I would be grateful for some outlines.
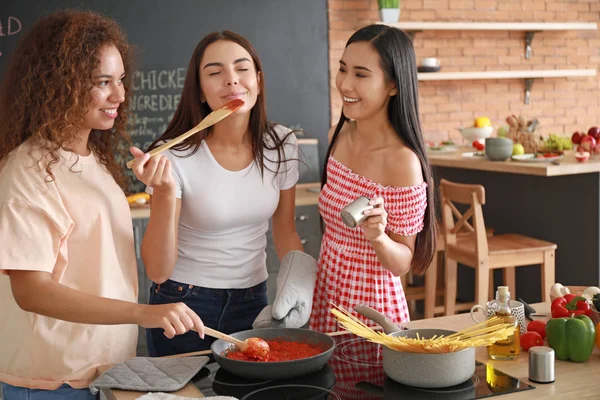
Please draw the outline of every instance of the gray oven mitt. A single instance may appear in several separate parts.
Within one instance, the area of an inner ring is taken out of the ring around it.
[[[185,386],[200,370],[210,359],[205,356],[198,357],[166,358],[134,357],[115,365],[93,381],[89,387],[92,394],[98,393],[100,389],[107,388],[140,391],[154,391],[167,392],[179,390]]]
[[[253,328],[272,328],[276,327],[297,328],[304,326],[309,320],[312,309],[313,294],[316,280],[317,262],[313,257],[299,250],[295,250],[288,253],[283,259],[276,279],[277,285],[276,297],[272,306],[266,306],[260,313],[253,323]]]

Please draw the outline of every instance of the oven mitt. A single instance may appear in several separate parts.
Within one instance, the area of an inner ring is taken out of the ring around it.
[[[272,306],[266,306],[260,313],[253,323],[253,328],[299,328],[308,323],[312,309],[313,294],[316,280],[317,262],[313,257],[299,250],[295,250],[288,253],[282,260],[276,281],[277,285],[276,296]]]
[[[100,389],[106,388],[150,392],[169,392],[178,390],[184,387],[200,370],[210,359],[205,356],[198,357],[168,358],[134,357],[115,365],[93,381],[89,387],[92,394],[97,394]]]

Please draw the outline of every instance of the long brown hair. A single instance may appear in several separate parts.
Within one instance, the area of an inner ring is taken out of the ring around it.
[[[415,153],[420,161],[424,179],[427,184],[427,196],[428,202],[424,217],[424,229],[417,235],[414,254],[411,263],[411,269],[418,274],[425,273],[433,258],[436,248],[436,237],[437,227],[434,196],[434,186],[431,167],[428,160],[422,135],[418,106],[418,85],[415,54],[411,38],[399,29],[377,24],[364,27],[354,33],[346,43],[346,47],[355,42],[369,42],[379,55],[382,68],[387,78],[394,82],[399,93],[391,97],[388,107],[388,117],[396,133],[403,143]],[[327,183],[327,164],[334,145],[344,124],[349,119],[342,113],[327,151],[322,177],[322,186]]]
[[[66,10],[51,14],[38,21],[22,39],[12,57],[0,87],[0,161],[24,142],[31,139],[41,146],[43,163],[50,181],[55,179],[50,167],[59,161],[57,150],[78,139],[77,134],[92,99],[91,90],[94,85],[92,74],[100,65],[99,55],[101,48],[107,45],[114,45],[121,54],[126,72],[130,70],[131,48],[123,31],[115,21],[98,13],[86,11]],[[120,141],[130,141],[126,129],[130,79],[126,76],[123,82],[125,90],[125,102],[121,103],[113,128],[105,131],[93,130],[89,137],[89,145],[119,184],[125,188],[125,177],[115,157]]]
[[[181,98],[173,117],[166,130],[158,139],[151,144],[147,151],[157,147],[161,142],[170,140],[189,130],[195,126],[212,111],[207,102],[202,102],[201,97],[202,91],[200,79],[200,65],[207,47],[216,41],[225,40],[233,42],[239,45],[249,53],[253,61],[257,74],[260,74],[259,91],[256,102],[250,113],[249,128],[251,135],[253,158],[259,167],[261,176],[264,172],[265,164],[264,150],[277,150],[278,160],[269,160],[277,163],[277,170],[272,172],[277,173],[282,162],[287,162],[283,148],[287,137],[294,132],[290,132],[282,138],[274,130],[275,124],[267,120],[266,108],[264,72],[257,52],[250,42],[242,36],[234,32],[226,30],[208,34],[200,41],[193,53],[189,64]],[[209,137],[211,133],[210,128],[194,135],[177,145],[173,146],[174,150],[185,151],[191,149],[193,150],[185,156],[190,156],[197,152],[203,140]]]

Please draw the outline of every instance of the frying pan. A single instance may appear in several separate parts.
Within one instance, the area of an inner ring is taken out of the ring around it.
[[[328,362],[335,347],[335,341],[327,334],[307,329],[297,328],[266,328],[264,329],[255,329],[238,332],[230,335],[242,341],[252,337],[257,337],[265,340],[280,339],[287,341],[301,342],[317,346],[324,350],[319,354],[311,357],[291,361],[271,362],[260,362],[236,360],[224,357],[224,353],[236,346],[220,339],[212,343],[211,348],[214,357],[219,366],[230,373],[244,378],[265,379],[285,379],[304,375],[318,371]]]

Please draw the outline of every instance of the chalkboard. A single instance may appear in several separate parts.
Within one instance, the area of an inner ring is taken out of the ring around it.
[[[268,118],[288,126],[304,129],[306,138],[319,138],[319,156],[323,161],[327,145],[327,134],[330,119],[327,16],[327,0],[136,0],[90,0],[86,1],[52,0],[4,0],[0,12],[0,79],[19,38],[39,18],[56,10],[71,8],[99,11],[117,20],[125,30],[130,41],[138,50],[137,68],[133,75],[133,89],[132,114],[135,123],[132,135],[135,144],[144,148],[163,132],[171,118],[178,103],[184,82],[190,57],[196,45],[205,34],[219,30],[232,30],[245,36],[258,51],[264,70]],[[134,182],[129,190],[136,191],[143,189],[142,183]]]

